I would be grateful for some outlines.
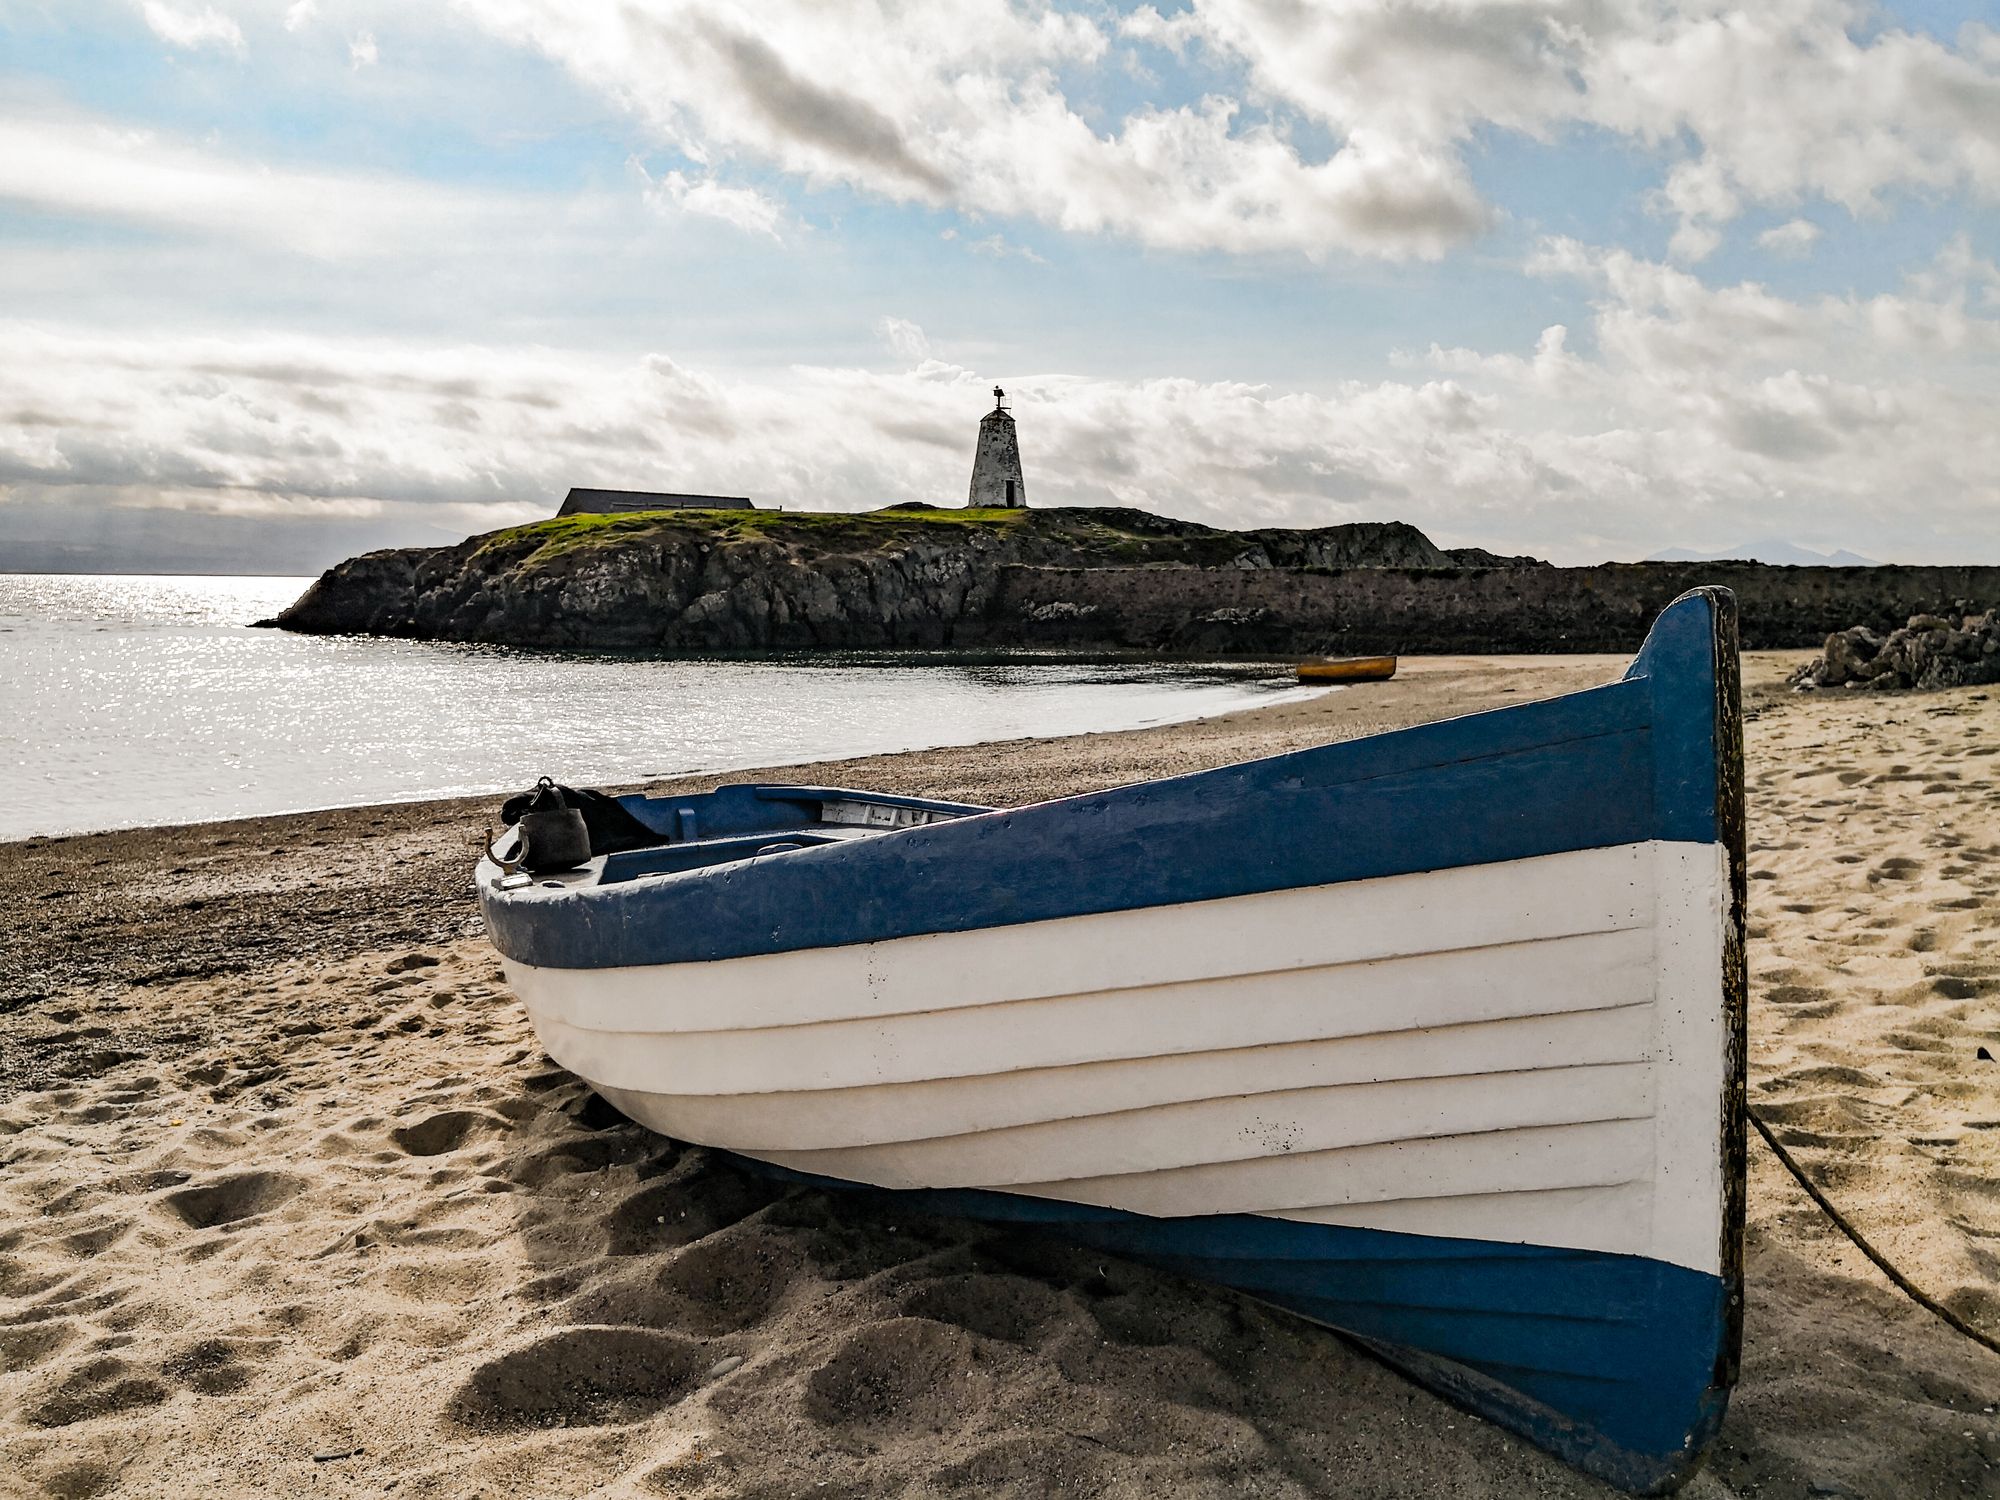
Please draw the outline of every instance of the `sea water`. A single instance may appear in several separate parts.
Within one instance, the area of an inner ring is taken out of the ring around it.
[[[570,784],[600,784],[994,740],[1129,728],[1221,713],[1301,691],[1273,666],[926,660],[918,664],[847,654],[748,661],[646,659],[354,637],[311,637],[249,627],[295,600],[309,578],[0,575],[0,839],[522,789],[544,773]]]

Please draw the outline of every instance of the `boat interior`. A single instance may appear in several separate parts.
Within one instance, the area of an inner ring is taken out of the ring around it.
[[[570,870],[530,872],[507,869],[521,854],[519,830],[511,830],[495,847],[502,888],[540,881],[567,886],[617,884],[858,839],[993,811],[985,806],[823,787],[748,784],[722,787],[711,793],[655,797],[632,795],[609,799],[630,821],[607,853],[594,848],[589,862]]]

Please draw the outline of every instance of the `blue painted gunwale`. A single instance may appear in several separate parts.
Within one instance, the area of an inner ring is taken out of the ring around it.
[[[560,967],[663,964],[846,944],[1441,869],[1654,839],[1717,843],[1727,852],[1734,899],[1719,992],[1730,1047],[1717,1123],[1725,1161],[1720,1277],[1644,1258],[1308,1224],[1250,1215],[1163,1219],[989,1191],[894,1192],[811,1178],[745,1159],[754,1169],[909,1203],[925,1211],[1031,1225],[1239,1290],[1339,1330],[1447,1397],[1634,1493],[1666,1493],[1691,1476],[1722,1420],[1740,1349],[1744,1050],[1742,796],[1734,605],[1726,589],[1699,589],[1665,610],[1621,682],[1565,697],[1166,780],[1005,811],[895,799],[963,817],[944,823],[599,887],[603,861],[560,886],[498,891],[482,863],[481,900],[497,947],[511,959]],[[677,819],[690,808],[703,835],[739,837],[813,827],[825,798],[883,801],[876,794],[819,788],[737,787],[648,805],[652,819]]]
[[[979,810],[946,822],[861,839],[730,859],[644,880],[602,883],[602,861],[582,878],[500,892],[480,882],[488,929],[503,955],[536,966],[579,969],[670,964],[819,948],[1213,899],[1517,859],[1650,840],[1715,841],[1713,604],[1697,592],[1662,613],[1623,681],[1575,694],[1182,776],[1013,809]],[[663,829],[690,815],[704,836],[811,828],[826,795],[962,811],[963,807],[817,788],[731,787],[702,797],[622,800],[644,820]]]

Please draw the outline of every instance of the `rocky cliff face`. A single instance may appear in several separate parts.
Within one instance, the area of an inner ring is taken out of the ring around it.
[[[475,538],[448,548],[381,551],[340,563],[272,624],[307,633],[357,633],[554,647],[692,652],[889,647],[940,648],[994,639],[987,623],[1004,570],[1013,565],[1127,571],[1190,567],[1230,572],[1369,567],[1452,568],[1460,563],[1410,525],[1380,522],[1309,530],[1223,531],[1126,509],[1057,509],[1007,512],[904,510],[858,516],[768,512],[717,512],[569,517]]]
[[[1745,648],[1819,646],[1831,632],[1859,623],[1885,635],[1916,614],[1961,615],[2000,598],[2000,567],[1777,567],[1745,562],[1616,564],[1571,569],[1469,549],[1448,552],[1401,522],[1233,533],[1126,509],[977,511],[917,509],[854,515],[743,511],[566,517],[471,539],[452,547],[375,552],[334,567],[274,623],[288,629],[581,649],[687,653],[811,649],[1040,647],[1068,651],[1268,655],[1362,652],[1630,651],[1670,599],[1700,583],[1736,590]]]

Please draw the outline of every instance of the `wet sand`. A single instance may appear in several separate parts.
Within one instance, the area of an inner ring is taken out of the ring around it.
[[[935,1495],[1595,1496],[1610,1491],[1408,1384],[1331,1336],[1239,1298],[1042,1239],[776,1185],[632,1127],[541,1055],[479,934],[468,866],[495,804],[483,798],[0,845],[0,895],[17,918],[0,937],[0,1496]],[[2000,1049],[2000,694],[1790,696],[1777,686],[1795,655],[1748,658],[1753,1104],[1884,1251],[1974,1324],[2000,1334],[2000,1065],[1976,1057]],[[1960,1338],[1889,1288],[1753,1141],[1744,1371],[1719,1446],[1690,1496],[2000,1495],[2000,1358]],[[1186,726],[920,753],[769,773],[1001,804],[1035,800],[1567,691],[1617,675],[1619,660],[1410,661],[1398,680]]]

